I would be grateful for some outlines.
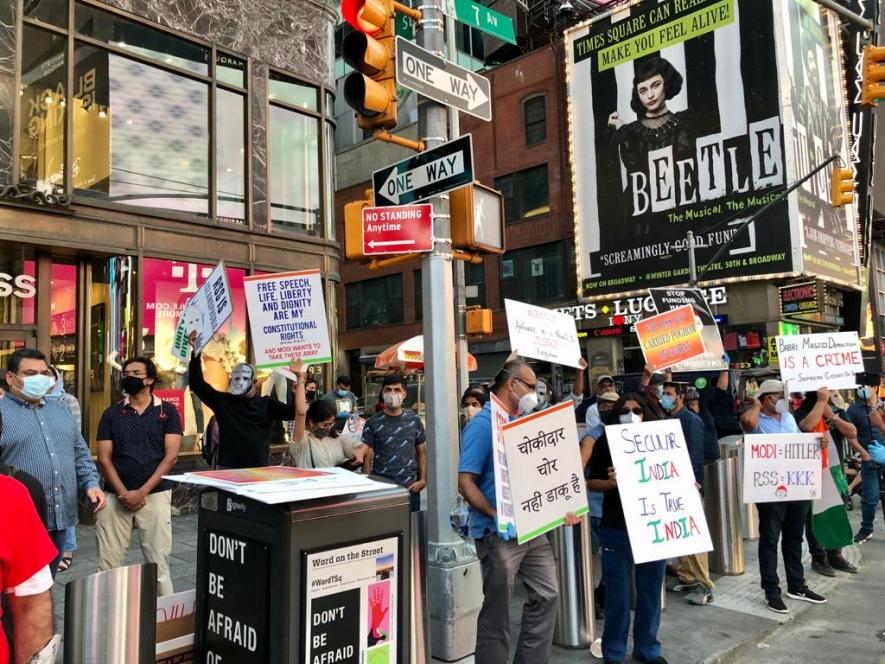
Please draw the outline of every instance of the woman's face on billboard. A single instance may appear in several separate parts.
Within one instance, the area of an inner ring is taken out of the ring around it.
[[[666,105],[666,95],[663,75],[657,74],[649,78],[640,82],[637,87],[637,92],[640,100],[646,111],[653,113],[661,110]]]

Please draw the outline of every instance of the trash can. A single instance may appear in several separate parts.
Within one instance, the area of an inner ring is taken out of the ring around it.
[[[156,649],[157,567],[155,563],[128,566],[100,572],[70,582],[65,585],[64,660],[65,664],[106,664],[112,662],[125,662],[129,664],[155,664]]]
[[[755,504],[743,504],[743,436],[734,435],[720,439],[720,450],[723,458],[737,457],[738,461],[738,469],[737,473],[738,483],[737,506],[742,535],[745,540],[753,541],[759,539],[758,520],[758,513]]]
[[[714,549],[709,553],[709,568],[711,572],[722,575],[739,575],[744,573],[743,549],[740,522],[737,503],[739,486],[737,456],[731,455],[704,466],[704,509]]]
[[[589,517],[585,514],[577,525],[559,527],[548,534],[555,558],[559,591],[557,602],[557,614],[553,641],[557,646],[575,649],[589,648],[595,639],[594,622],[593,574],[591,556],[591,541]]]

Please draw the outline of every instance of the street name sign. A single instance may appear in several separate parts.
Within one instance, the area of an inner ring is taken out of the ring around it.
[[[431,251],[433,247],[432,234],[432,204],[420,204],[416,205],[362,208],[363,255],[399,254]]]
[[[396,78],[398,84],[436,101],[489,122],[492,117],[490,81],[486,78],[437,56],[430,52],[401,37],[396,37]]]
[[[376,207],[385,207],[409,204],[473,183],[472,137],[469,133],[456,139],[373,172],[373,187]]]
[[[459,21],[489,34],[497,38],[512,44],[517,44],[513,20],[505,15],[481,4],[474,0],[446,0],[445,7],[445,13],[455,18]]]

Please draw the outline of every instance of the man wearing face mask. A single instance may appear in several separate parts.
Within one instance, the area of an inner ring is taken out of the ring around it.
[[[782,598],[777,571],[778,542],[782,538],[782,549],[788,588],[787,596],[792,599],[818,604],[826,603],[826,598],[810,590],[805,581],[802,558],[802,544],[806,521],[811,504],[808,500],[765,503],[757,503],[759,518],[759,540],[758,553],[762,588],[765,592],[767,605],[771,611],[782,614],[790,612]],[[758,391],[758,397],[749,397],[744,401],[749,407],[740,416],[741,427],[748,434],[799,434],[800,430],[784,397],[784,386],[781,381],[769,379],[763,382]]]
[[[340,375],[336,380],[336,389],[325,394],[323,398],[329,401],[335,406],[336,412],[336,420],[335,429],[341,430],[350,414],[357,411],[358,400],[355,394],[349,390],[350,382],[350,378],[346,375]]]
[[[362,442],[369,447],[363,465],[364,472],[389,479],[411,491],[412,511],[420,511],[420,493],[426,485],[426,438],[424,426],[421,420],[414,412],[401,408],[407,392],[405,382],[400,375],[390,375],[383,380],[382,392],[385,408],[367,420],[362,433]]]
[[[105,410],[99,422],[97,434],[98,461],[109,490],[108,508],[98,515],[96,522],[99,570],[107,570],[122,566],[129,547],[133,528],[138,529],[140,542],[145,561],[157,563],[158,596],[173,594],[169,563],[172,541],[171,516],[172,483],[162,477],[170,473],[177,460],[182,440],[182,427],[177,407],[152,395],[158,373],[155,364],[145,356],[126,359],[122,366],[120,387],[127,397]]]
[[[513,530],[498,534],[492,439],[491,403],[486,403],[481,411],[472,419],[463,432],[458,481],[459,491],[469,505],[469,531],[475,542],[482,573],[484,601],[478,617],[475,661],[484,664],[506,664],[510,650],[510,605],[517,577],[524,583],[528,596],[522,612],[523,621],[513,664],[531,664],[548,662],[551,656],[558,587],[553,553],[546,537],[542,536],[520,545]],[[510,413],[524,415],[532,412],[537,405],[536,378],[531,368],[520,359],[509,359],[496,376],[492,391],[504,404]],[[579,520],[569,513],[565,520],[566,525],[575,525]]]
[[[847,410],[847,420],[857,428],[857,441],[861,449],[862,522],[860,528],[853,538],[856,543],[865,542],[872,537],[875,516],[879,499],[879,468],[870,455],[869,447],[880,439],[885,431],[885,422],[880,412],[875,408],[877,397],[873,388],[863,384],[856,391],[857,398]]]
[[[9,388],[0,405],[3,427],[0,443],[0,455],[3,463],[20,469],[37,478],[45,491],[47,506],[47,529],[49,536],[59,553],[49,566],[51,574],[55,575],[63,547],[65,530],[77,523],[78,489],[86,492],[96,513],[106,506],[106,497],[99,487],[99,477],[88,447],[70,414],[61,403],[43,399],[53,386],[52,373],[43,353],[35,349],[23,348],[12,353],[7,360],[6,384]]]
[[[253,366],[242,363],[235,366],[231,373],[229,392],[225,393],[215,389],[205,381],[199,352],[193,354],[189,366],[190,386],[200,399],[213,410],[219,429],[218,468],[243,468],[265,466],[269,465],[269,442],[272,425],[275,420],[289,421],[295,418],[295,402],[283,403],[271,396],[258,396],[257,391],[257,373]],[[192,349],[196,336],[195,331],[190,339]],[[290,365],[290,371],[295,365],[294,358]]]

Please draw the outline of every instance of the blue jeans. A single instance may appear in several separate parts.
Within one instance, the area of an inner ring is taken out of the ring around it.
[[[76,526],[72,526],[65,530],[65,540],[63,546],[63,552],[67,551],[72,552],[77,550],[76,530]]]
[[[862,511],[862,522],[861,529],[872,532],[877,507],[879,500],[879,466],[872,461],[863,461],[861,466],[862,490],[862,497],[861,501]]]
[[[661,645],[657,638],[661,615],[661,591],[666,564],[664,560],[634,565],[627,530],[601,528],[603,575],[605,579],[605,619],[602,640],[603,659],[618,662],[626,659],[628,634],[630,625],[630,612],[633,577],[635,573],[636,591],[633,656],[641,661],[649,661],[661,656]]]

